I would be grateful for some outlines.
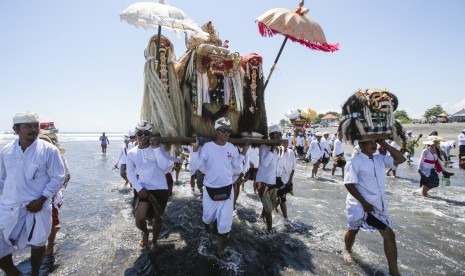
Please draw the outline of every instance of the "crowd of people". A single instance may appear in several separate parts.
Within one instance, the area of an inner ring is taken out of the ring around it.
[[[220,118],[214,122],[215,136],[212,141],[204,143],[198,139],[189,146],[177,152],[174,148],[167,149],[153,138],[153,125],[145,121],[139,122],[135,128],[126,134],[114,168],[118,168],[126,186],[134,188],[134,209],[135,225],[142,233],[140,247],[157,252],[157,241],[163,225],[164,214],[173,186],[173,171],[177,183],[182,162],[190,170],[192,191],[197,185],[202,197],[202,218],[206,235],[217,235],[217,256],[221,259],[229,259],[225,250],[227,238],[232,226],[233,216],[241,189],[248,180],[253,181],[254,192],[260,198],[262,205],[260,216],[266,224],[265,233],[273,232],[273,213],[281,209],[284,225],[289,225],[286,194],[293,194],[293,180],[297,159],[311,164],[311,177],[316,179],[319,169],[331,171],[332,176],[339,167],[348,192],[346,201],[347,217],[349,225],[344,235],[345,247],[342,258],[347,262],[352,262],[352,247],[359,229],[379,232],[383,238],[390,273],[398,276],[396,240],[388,210],[384,179],[392,173],[395,177],[397,166],[406,161],[410,162],[421,136],[415,137],[411,131],[407,131],[407,143],[401,146],[390,140],[359,140],[354,156],[346,163],[341,133],[312,132],[307,135],[300,132],[283,134],[279,125],[270,125],[268,138],[273,141],[252,148],[250,144],[234,145],[228,141],[231,133],[231,122],[226,118]],[[13,129],[19,137],[5,146],[0,153],[0,251],[0,268],[8,275],[21,275],[13,262],[12,255],[15,248],[31,247],[31,275],[38,275],[41,262],[46,254],[52,254],[56,232],[60,229],[58,211],[62,203],[63,191],[71,177],[63,156],[64,150],[54,139],[39,131],[39,117],[33,113],[18,113],[13,118]],[[420,193],[426,197],[429,190],[439,185],[438,172],[446,179],[454,174],[447,170],[451,162],[450,150],[456,146],[455,141],[445,141],[436,133],[432,133],[423,141],[424,147],[419,156],[418,171],[420,175]],[[465,158],[465,129],[458,137],[460,159]],[[109,141],[104,132],[101,139],[104,154]],[[152,227],[152,240],[148,226],[148,219]],[[332,170],[326,167],[332,159]]]

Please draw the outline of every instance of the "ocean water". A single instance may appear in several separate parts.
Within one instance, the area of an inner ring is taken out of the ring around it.
[[[174,186],[174,194],[168,204],[159,243],[161,251],[156,255],[140,249],[139,244],[141,235],[135,226],[131,208],[132,190],[123,187],[124,182],[119,175],[119,171],[112,169],[122,143],[122,133],[109,133],[110,144],[106,155],[102,155],[98,138],[101,133],[58,133],[69,165],[72,177],[64,196],[64,203],[60,213],[61,229],[58,233],[54,256],[46,258],[43,267],[43,273],[53,275],[388,275],[381,235],[372,233],[360,232],[354,246],[355,263],[350,265],[343,264],[341,253],[344,246],[342,237],[347,225],[345,217],[345,198],[347,193],[342,181],[340,168],[333,177],[329,171],[320,170],[317,179],[310,180],[311,170],[307,163],[298,162],[294,178],[294,196],[288,195],[288,213],[292,222],[290,227],[284,227],[280,213],[273,213],[275,233],[264,236],[265,224],[257,218],[262,208],[259,199],[253,192],[252,183],[248,182],[238,198],[238,208],[227,244],[227,250],[231,255],[231,261],[225,262],[215,258],[216,240],[204,236],[201,218],[202,206],[198,192],[192,193],[189,183],[190,173],[182,168],[179,183]],[[451,170],[456,175],[451,178],[452,186],[441,186],[430,191],[430,197],[425,198],[413,193],[419,186],[419,178],[416,167],[418,160],[415,156],[413,165],[402,164],[397,171],[398,178],[388,177],[386,186],[390,204],[390,211],[396,234],[400,272],[404,275],[465,275],[465,171],[459,170],[456,162]],[[437,129],[440,135],[455,139],[465,124],[448,124],[418,128],[412,127],[415,133],[429,134],[432,128]],[[29,250],[25,249],[14,253],[15,263],[20,263],[20,268],[27,273],[29,269]],[[13,138],[12,134],[0,134],[0,147]],[[346,154],[351,153],[351,147],[346,144]]]

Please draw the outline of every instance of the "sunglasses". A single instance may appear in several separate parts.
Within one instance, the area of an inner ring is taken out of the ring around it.
[[[217,130],[223,133],[228,133],[228,134],[232,133],[232,130],[228,128],[221,128],[217,129]]]
[[[147,136],[151,135],[151,132],[147,130],[144,131],[140,130],[139,131],[138,130],[136,134],[137,136],[141,136],[143,135]]]

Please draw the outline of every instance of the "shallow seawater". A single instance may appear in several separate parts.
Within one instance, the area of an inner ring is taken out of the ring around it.
[[[262,208],[259,199],[253,192],[252,183],[248,182],[239,197],[237,210],[226,248],[231,257],[227,263],[215,257],[216,239],[204,235],[201,218],[202,206],[198,191],[192,193],[189,183],[190,173],[182,168],[179,183],[175,184],[173,197],[169,201],[159,243],[160,251],[156,254],[141,250],[139,244],[141,235],[135,226],[131,208],[132,191],[124,187],[118,170],[112,170],[119,148],[116,141],[111,144],[106,155],[102,155],[98,141],[78,141],[62,141],[72,176],[71,181],[66,190],[60,218],[62,228],[58,234],[54,257],[47,259],[43,267],[44,274],[57,275],[332,275],[388,275],[381,235],[360,231],[354,247],[355,263],[351,265],[344,264],[341,255],[343,244],[342,235],[346,228],[345,209],[346,190],[343,184],[340,168],[333,177],[329,171],[320,171],[316,180],[310,179],[310,166],[299,161],[294,179],[294,196],[288,195],[288,211],[291,222],[289,228],[283,225],[281,213],[273,213],[275,232],[264,236],[265,225],[258,217]],[[417,158],[412,165],[402,164],[397,171],[398,178],[387,177],[387,188],[397,241],[400,272],[404,275],[465,275],[465,171],[458,169],[457,164],[451,169],[454,174],[451,186],[441,186],[430,191],[431,196],[426,198],[413,193],[418,187]],[[28,269],[29,248],[14,253],[14,259],[26,273]],[[444,133],[455,137],[456,130],[440,129]],[[347,146],[347,154],[352,149]]]

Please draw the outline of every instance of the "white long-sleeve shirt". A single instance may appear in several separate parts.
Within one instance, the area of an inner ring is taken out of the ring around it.
[[[259,148],[259,159],[260,159],[257,173],[256,178],[256,182],[263,182],[267,184],[274,185],[276,184],[277,168],[277,163],[279,156],[276,151],[270,152],[271,147],[266,145],[261,145]]]
[[[205,174],[204,183],[205,187],[216,188],[224,187],[233,183],[233,174],[239,174],[242,172],[245,156],[239,153],[238,149],[232,144],[228,142],[224,145],[219,145],[213,142],[205,143],[200,152],[191,152],[191,167],[194,171],[199,170]]]
[[[465,145],[465,134],[463,133],[461,133],[458,137],[459,146],[460,145],[462,146]]]
[[[336,156],[344,153],[343,145],[341,140],[338,137],[334,142],[333,153],[333,157],[337,157]]]
[[[258,168],[259,164],[259,148],[257,147],[254,148],[250,147],[247,152],[248,160],[249,162],[253,164],[254,168]]]
[[[121,164],[126,164],[127,157],[127,153],[129,150],[126,146],[126,144],[124,144],[121,148],[117,160],[115,162],[115,166],[119,165],[117,164],[123,165]]]
[[[37,139],[23,152],[19,143],[19,139],[16,139],[5,146],[0,153],[0,204],[11,205],[15,205],[34,200],[42,196],[50,198],[58,192],[64,182],[65,176],[65,169],[58,148],[51,144],[43,140]]]
[[[321,138],[320,144],[322,148],[323,152],[323,156],[326,158],[329,158],[331,155],[331,150],[329,140],[330,139],[326,140],[325,138]]]
[[[147,190],[159,190],[168,189],[165,173],[172,164],[171,160],[165,155],[159,147],[154,149],[150,146],[147,148],[141,149],[137,146],[128,151],[126,167],[127,175],[130,182],[138,193],[143,187]]]
[[[323,148],[320,142],[316,139],[311,142],[309,149],[307,153],[306,158],[317,159],[323,157]]]
[[[283,151],[283,152],[279,159],[277,163],[277,176],[280,177],[284,184],[288,184],[292,171],[294,171],[296,166],[296,161],[294,152],[291,150],[286,150],[288,151]]]

